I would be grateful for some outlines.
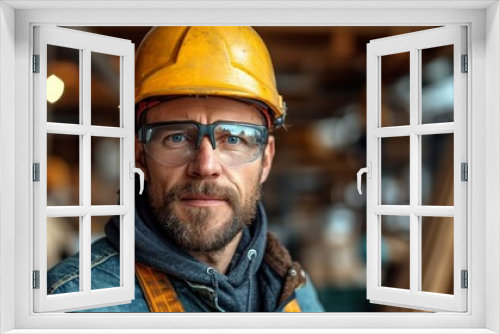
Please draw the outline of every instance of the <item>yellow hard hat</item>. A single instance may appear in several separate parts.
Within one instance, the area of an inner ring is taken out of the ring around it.
[[[139,113],[146,108],[141,103],[165,97],[192,95],[221,96],[258,102],[265,105],[274,126],[279,126],[284,122],[286,107],[281,95],[278,94],[272,62],[266,46],[255,30],[250,27],[227,27],[156,27],[150,30],[141,43],[136,54],[135,101]]]

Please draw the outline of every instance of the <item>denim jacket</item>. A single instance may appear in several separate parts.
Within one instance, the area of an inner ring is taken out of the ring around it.
[[[119,270],[119,252],[108,242],[106,238],[102,238],[92,244],[91,269],[91,287],[93,290],[120,286]],[[55,294],[73,292],[79,291],[79,276],[78,272],[79,262],[79,255],[75,254],[51,269],[48,274],[48,294]],[[131,303],[90,309],[78,312],[150,312],[142,290],[136,278],[135,283],[135,299]],[[324,310],[317,297],[317,294],[313,286],[308,279],[306,284],[295,290],[294,296],[300,305],[302,312],[323,312]],[[178,296],[182,303],[186,312],[194,312],[215,311],[208,308],[205,303],[194,302],[192,298],[194,294],[190,287],[172,279]],[[283,304],[274,311],[283,311]],[[204,287],[210,291],[210,287]]]

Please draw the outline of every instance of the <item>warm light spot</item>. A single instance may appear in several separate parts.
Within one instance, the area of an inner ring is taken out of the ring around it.
[[[48,102],[53,103],[60,99],[64,91],[64,87],[65,87],[64,83],[60,78],[55,75],[50,75],[47,79],[47,98]]]

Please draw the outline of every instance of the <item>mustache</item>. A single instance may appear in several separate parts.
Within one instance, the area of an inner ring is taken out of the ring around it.
[[[166,193],[164,197],[164,201],[168,203],[168,202],[179,201],[189,196],[198,195],[213,197],[219,199],[224,200],[232,204],[237,203],[238,198],[238,194],[234,189],[220,185],[215,182],[211,181],[189,181],[177,185],[172,188]]]

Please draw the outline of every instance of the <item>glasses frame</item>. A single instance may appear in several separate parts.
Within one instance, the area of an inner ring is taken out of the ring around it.
[[[196,139],[195,149],[199,149],[202,139],[206,136],[209,138],[213,149],[216,150],[216,144],[214,135],[214,131],[217,126],[222,125],[237,125],[249,127],[255,130],[258,130],[262,135],[262,140],[261,144],[263,148],[268,142],[269,135],[269,131],[266,126],[248,123],[237,122],[227,121],[217,121],[213,123],[209,124],[203,124],[193,121],[172,121],[168,122],[160,122],[142,125],[138,131],[138,138],[139,142],[146,144],[148,141],[147,135],[149,131],[157,127],[169,125],[177,125],[184,124],[188,125],[190,124],[195,125],[198,129],[198,136]]]

